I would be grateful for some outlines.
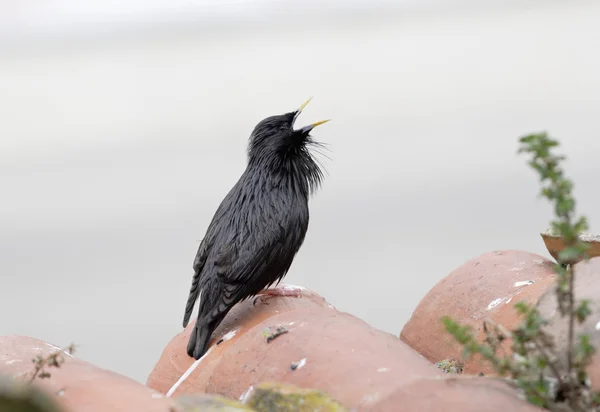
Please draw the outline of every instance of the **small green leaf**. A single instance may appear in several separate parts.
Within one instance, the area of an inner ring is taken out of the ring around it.
[[[478,352],[489,362],[500,376],[509,376],[517,383],[530,403],[552,410],[600,411],[600,394],[590,391],[586,369],[596,351],[588,335],[580,335],[575,344],[568,344],[567,349],[572,356],[569,365],[554,361],[563,357],[555,346],[554,337],[544,330],[549,321],[541,314],[536,305],[519,302],[514,307],[521,317],[521,322],[510,331],[511,343],[510,352],[501,358],[496,351],[503,338],[500,328],[483,326],[485,338],[482,344],[470,328],[447,319],[443,320],[446,328],[462,345],[465,357]],[[540,183],[539,195],[549,200],[553,207],[554,219],[550,224],[554,235],[560,237],[565,246],[559,253],[554,270],[557,275],[554,289],[560,314],[567,325],[572,325],[574,320],[582,324],[592,313],[590,301],[583,300],[574,306],[572,286],[575,274],[570,265],[581,259],[588,259],[589,246],[580,240],[580,234],[588,229],[587,218],[574,216],[577,203],[573,193],[573,182],[566,177],[561,165],[566,156],[554,153],[554,148],[559,146],[558,141],[553,139],[545,132],[526,134],[519,138],[520,146],[517,152],[528,154],[527,164],[537,173]],[[558,384],[566,386],[550,390],[549,373],[558,376]],[[553,398],[555,390],[564,395],[564,399],[558,400]]]
[[[589,300],[582,300],[579,304],[575,311],[575,314],[577,319],[579,323],[583,323],[587,317],[591,314],[591,310],[589,306],[590,302]]]
[[[529,306],[526,302],[522,301],[520,301],[514,305],[515,308],[520,314],[525,315],[529,310]]]
[[[564,262],[568,263],[579,259],[582,253],[580,249],[574,246],[570,246],[560,251],[558,255],[558,259],[560,262]]]

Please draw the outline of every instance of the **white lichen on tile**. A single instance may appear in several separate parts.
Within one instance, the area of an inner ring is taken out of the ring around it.
[[[237,331],[237,329],[235,329],[228,332],[222,337],[220,341],[225,342],[223,341],[227,341],[231,339],[236,335]]]
[[[12,359],[14,360],[9,360],[5,361],[5,365],[13,365],[11,364],[22,362],[22,360],[20,359]]]
[[[487,310],[490,310],[499,305],[504,299],[505,298],[498,298],[494,300],[490,302],[491,303],[487,306]]]
[[[203,359],[211,353],[215,346],[211,346],[202,357],[194,362],[184,373],[178,380],[169,390],[166,395],[166,397],[171,397],[172,395],[182,383],[186,380],[202,361]]]
[[[292,370],[296,370],[300,369],[305,366],[307,362],[307,358],[304,358],[299,361],[292,364]]]
[[[464,367],[463,363],[451,358],[437,362],[435,366],[447,374],[462,374]]]
[[[255,387],[251,386],[243,393],[242,394],[239,399],[242,403],[245,403],[248,398],[249,400],[249,398],[254,390],[254,388]]]
[[[306,287],[288,284],[283,284],[279,287],[282,289],[288,291],[306,291],[307,289]]]
[[[581,233],[580,236],[581,241],[586,242],[600,242],[600,235],[589,233],[583,232],[585,233]]]
[[[533,280],[528,280],[526,281],[519,281],[514,283],[514,287],[518,287],[527,286],[534,284],[536,282]]]
[[[600,242],[600,234],[595,234],[587,232],[582,232],[579,236],[580,240],[584,242]],[[552,228],[550,228],[541,233],[542,236],[556,237],[560,237],[556,229]]]
[[[364,395],[361,400],[360,403],[362,405],[367,405],[372,404],[379,400],[380,396],[380,394],[376,392],[375,393],[369,394]]]
[[[171,397],[176,390],[191,374],[195,370],[205,357],[209,355],[216,346],[217,345],[212,345],[206,352],[202,357],[194,362],[179,379],[169,390],[166,395],[166,397]],[[237,328],[226,333],[219,341],[222,342],[229,340],[236,335]]]
[[[61,348],[56,346],[49,343],[44,342],[46,345],[56,350],[61,351],[65,354],[70,357],[73,357],[73,355],[67,351]]]

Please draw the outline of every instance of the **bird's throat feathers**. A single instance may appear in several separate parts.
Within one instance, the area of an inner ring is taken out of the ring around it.
[[[295,146],[289,146],[285,148],[267,147],[254,147],[248,154],[248,171],[265,179],[271,180],[273,184],[280,185],[285,185],[303,196],[307,196],[315,192],[320,186],[324,176],[322,168],[309,150],[309,145],[319,145],[308,136],[301,145]]]

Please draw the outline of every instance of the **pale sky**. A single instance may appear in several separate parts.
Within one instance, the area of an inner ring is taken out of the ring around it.
[[[543,3],[554,3],[550,0],[530,0],[525,2],[518,0],[321,0],[154,0],[48,0],[44,1],[34,0],[7,1],[3,0],[0,3],[0,37],[39,33],[43,34],[84,29],[89,30],[108,24],[130,24],[134,22],[155,22],[179,20],[196,20],[220,18],[233,18],[242,16],[246,19],[278,13],[323,12],[345,12],[358,9],[391,8],[410,11],[465,8],[470,9],[496,7],[500,6],[504,8],[517,5],[521,7]]]
[[[315,290],[333,305],[397,336],[421,298],[439,280],[468,259],[496,249],[520,249],[548,256],[538,233],[547,227],[552,209],[538,196],[538,178],[516,152],[520,135],[545,129],[562,142],[560,152],[568,156],[567,174],[574,179],[578,206],[597,234],[600,226],[599,157],[600,57],[600,1],[402,0],[393,4],[415,8],[391,12],[373,0],[358,2],[294,0],[249,2],[234,7],[221,1],[139,0],[0,0],[0,273],[7,292],[0,302],[0,335],[26,334],[60,346],[77,343],[81,358],[144,382],[167,342],[181,330],[181,317],[191,282],[193,257],[218,204],[244,170],[247,138],[254,125],[264,117],[296,108],[306,97],[315,96],[299,121],[334,120],[316,131],[313,137],[329,146],[326,183],[311,202],[311,222],[307,238],[285,281]],[[230,16],[241,11],[270,21],[244,25]],[[349,6],[371,6],[370,12],[345,14]],[[287,13],[284,20],[263,14],[267,4],[273,13]],[[130,27],[148,21],[143,30]]]

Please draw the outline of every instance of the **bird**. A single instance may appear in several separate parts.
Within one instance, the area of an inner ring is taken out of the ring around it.
[[[200,296],[197,318],[188,342],[187,355],[198,360],[207,352],[212,334],[232,308],[239,302],[261,294],[286,295],[285,289],[268,289],[271,285],[279,283],[285,276],[304,241],[309,225],[309,199],[320,187],[324,179],[324,167],[314,155],[323,144],[313,139],[310,133],[316,127],[331,120],[321,120],[300,128],[294,128],[295,122],[312,98],[308,98],[297,110],[267,117],[256,124],[248,139],[246,169],[219,205],[198,248],[193,264],[193,275],[182,326],[187,327],[196,302]]]

